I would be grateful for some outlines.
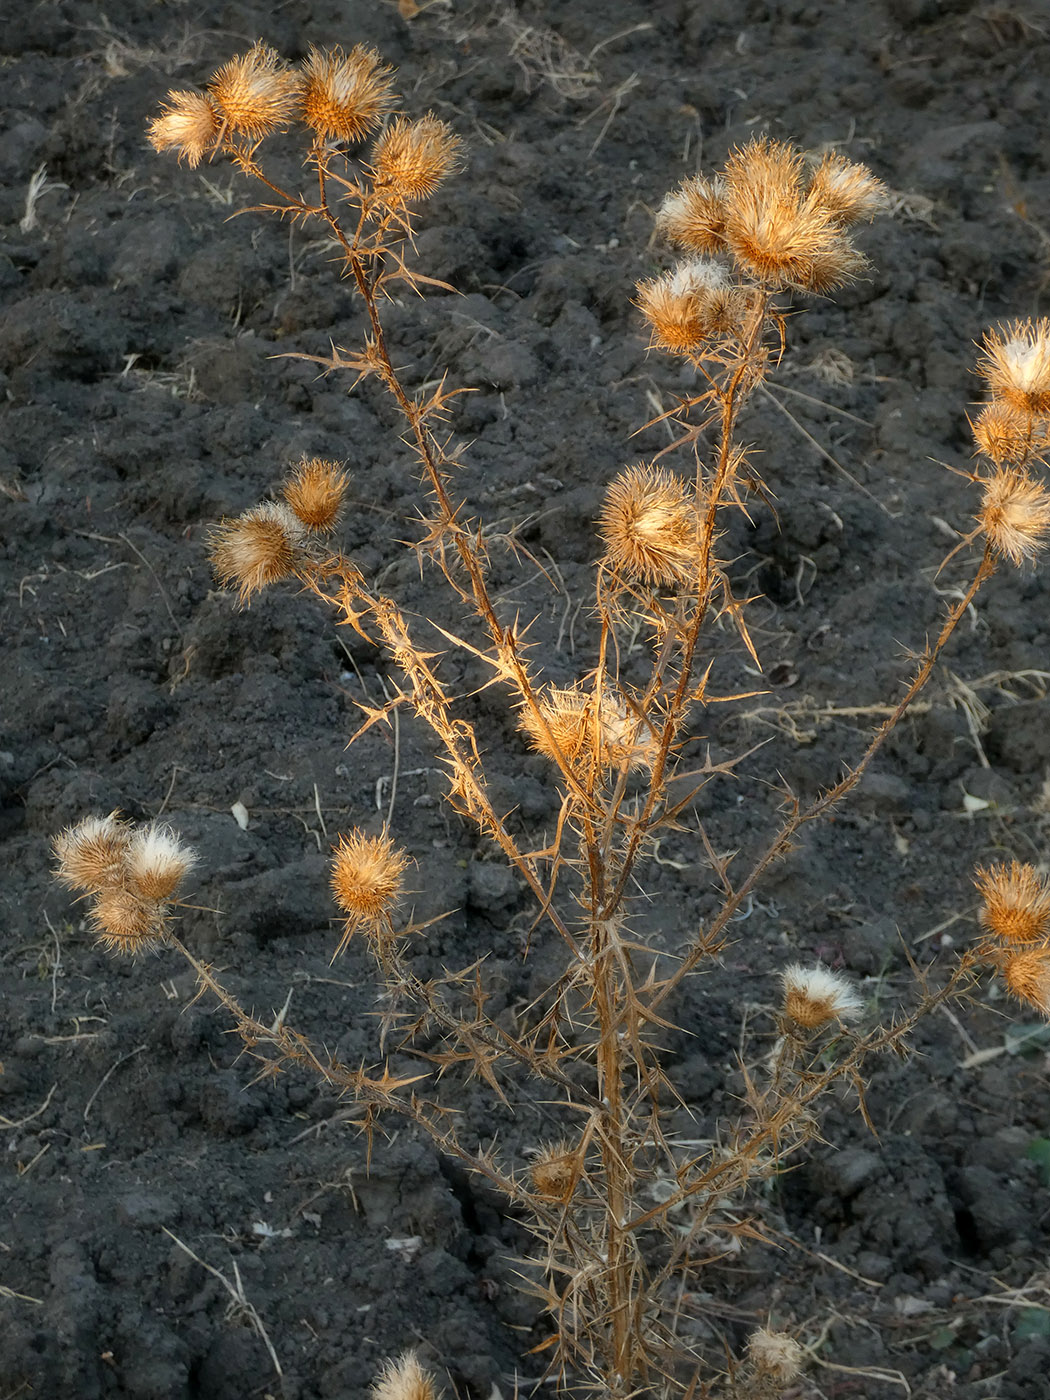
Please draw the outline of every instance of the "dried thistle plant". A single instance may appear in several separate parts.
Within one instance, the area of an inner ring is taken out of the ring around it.
[[[424,290],[427,280],[404,261],[417,209],[458,166],[462,145],[445,122],[398,112],[389,68],[368,48],[313,50],[297,69],[261,43],[221,67],[202,93],[173,92],[148,128],[152,145],[190,163],[225,157],[268,190],[264,212],[319,226],[335,239],[368,321],[364,345],[313,358],[325,371],[373,378],[391,395],[414,445],[426,510],[414,551],[484,638],[462,646],[485,661],[526,744],[545,758],[562,797],[556,837],[537,850],[526,846],[491,797],[482,739],[433,664],[432,634],[333,544],[348,478],[341,464],[309,458],[293,468],[279,495],[214,528],[209,546],[215,572],[245,603],[277,581],[293,579],[363,635],[383,645],[401,674],[395,699],[367,716],[361,732],[407,706],[429,732],[448,774],[450,805],[500,850],[537,901],[537,936],[561,941],[565,972],[511,1029],[487,1014],[488,993],[478,962],[424,980],[415,971],[402,913],[407,858],[392,832],[345,832],[332,852],[331,889],[345,922],[336,955],[362,932],[386,1003],[381,1047],[392,1034],[420,1072],[346,1066],[283,1021],[259,1022],[174,934],[170,912],[194,857],[167,831],[135,830],[116,816],[87,818],[55,840],[61,879],[88,894],[99,938],[120,953],[166,940],[231,1014],[245,1043],[274,1073],[295,1064],[357,1100],[365,1133],[388,1111],[409,1118],[443,1151],[501,1190],[534,1235],[531,1287],[549,1313],[548,1368],[563,1391],[629,1397],[696,1393],[776,1397],[797,1379],[804,1353],[790,1334],[760,1328],[729,1372],[677,1333],[667,1289],[696,1263],[696,1243],[720,1221],[721,1206],[777,1172],[815,1134],[821,1098],[840,1082],[862,1091],[869,1058],[903,1045],[920,1017],[968,987],[979,959],[992,960],[1013,993],[1050,1015],[1050,893],[1030,866],[978,871],[987,939],[883,1024],[868,1026],[857,990],[826,968],[785,967],[773,1055],[747,1078],[744,1110],[718,1143],[684,1148],[666,1134],[666,1113],[677,1097],[661,1061],[661,1037],[674,1023],[674,994],[714,957],[764,874],[807,825],[827,815],[853,790],[926,683],[974,597],[1002,560],[1018,565],[1039,555],[1050,535],[1050,498],[1034,473],[1050,431],[1050,323],[1025,321],[990,333],[980,362],[992,396],[973,424],[978,461],[973,575],[916,661],[901,698],[842,777],[807,804],[789,796],[784,817],[746,872],[708,851],[724,896],[706,927],[682,935],[673,959],[657,940],[644,945],[632,928],[645,856],[737,755],[688,769],[680,755],[695,709],[710,699],[707,641],[715,625],[730,626],[758,657],[718,547],[727,513],[741,508],[756,480],[738,425],[750,396],[775,370],[787,333],[785,293],[826,294],[864,271],[852,229],[886,207],[886,190],[865,167],[833,154],[812,165],[788,145],[761,137],[732,153],[721,171],[689,179],[662,204],[657,227],[685,257],[675,268],[639,284],[636,300],[654,347],[686,359],[700,386],[667,415],[675,440],[654,460],[627,467],[609,485],[597,529],[603,549],[594,584],[597,645],[588,671],[567,687],[550,685],[525,647],[522,628],[490,588],[485,531],[454,492],[455,466],[443,429],[454,394],[441,383],[414,397],[405,387],[386,346],[381,303],[394,280]],[[469,1139],[438,1092],[438,1079],[459,1072],[479,1079],[504,1100],[536,1078],[567,1108],[564,1135],[519,1164]],[[309,198],[281,188],[260,164],[260,146],[296,126],[317,187]],[[374,1387],[375,1400],[434,1400],[436,1385],[411,1352],[386,1366]],[[620,670],[627,632],[641,620],[652,643],[641,683]],[[737,1243],[758,1227],[736,1221],[720,1226]]]

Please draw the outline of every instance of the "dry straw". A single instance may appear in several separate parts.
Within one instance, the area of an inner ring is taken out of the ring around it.
[[[732,1362],[679,1333],[674,1301],[713,1227],[737,1246],[762,1227],[722,1208],[785,1167],[816,1131],[821,1097],[843,1082],[862,1092],[870,1056],[902,1048],[919,1018],[972,985],[976,963],[989,960],[1014,995],[1050,1015],[1050,894],[1041,874],[1018,863],[978,871],[983,938],[879,1025],[856,988],[827,967],[787,966],[767,1024],[774,1051],[746,1075],[745,1103],[714,1144],[679,1144],[666,1130],[677,1096],[661,1055],[679,988],[716,958],[769,866],[851,792],[927,682],[978,592],[1000,563],[1027,564],[1050,537],[1050,500],[1039,472],[1050,425],[1050,323],[1005,324],[987,335],[980,361],[989,396],[974,418],[975,528],[962,544],[974,554],[972,569],[886,718],[839,780],[807,804],[789,793],[783,814],[748,869],[737,870],[702,833],[721,902],[704,927],[643,941],[634,929],[652,855],[665,832],[697,821],[696,797],[742,758],[708,756],[701,768],[683,753],[698,707],[709,699],[711,629],[732,629],[758,660],[718,545],[728,513],[744,506],[757,478],[740,438],[740,417],[754,391],[774,372],[786,339],[788,293],[825,295],[865,270],[854,232],[885,207],[885,190],[869,170],[834,153],[817,159],[764,137],[733,151],[721,170],[688,179],[662,203],[657,227],[683,260],[639,284],[636,301],[653,346],[685,359],[696,384],[666,417],[674,440],[655,460],[634,462],[609,484],[598,523],[594,650],[587,670],[570,683],[548,683],[518,621],[489,584],[488,534],[458,494],[446,424],[454,393],[441,382],[411,394],[388,350],[381,307],[392,285],[426,288],[406,259],[418,208],[459,166],[462,143],[441,119],[398,112],[391,72],[369,48],[314,50],[295,68],[261,43],[223,65],[202,92],[173,92],[148,128],[152,145],[191,164],[226,157],[267,191],[265,208],[333,238],[368,323],[363,345],[314,358],[324,371],[374,379],[393,399],[417,455],[423,522],[414,546],[421,566],[468,615],[469,653],[483,658],[526,747],[542,755],[562,798],[556,831],[529,838],[492,798],[483,754],[489,746],[433,661],[438,646],[460,646],[372,582],[334,543],[348,476],[341,463],[312,458],[295,465],[277,497],[213,528],[210,553],[217,576],[247,604],[263,589],[289,579],[385,650],[400,675],[393,700],[366,716],[364,730],[401,708],[413,711],[446,768],[450,805],[507,859],[537,903],[533,937],[561,946],[565,971],[511,1022],[491,1017],[483,948],[462,968],[418,976],[412,955],[426,929],[404,924],[408,859],[393,831],[349,830],[335,843],[330,886],[344,924],[337,955],[360,933],[377,969],[385,1046],[393,1036],[402,1058],[352,1070],[285,1023],[256,1020],[175,935],[178,888],[196,859],[165,827],[136,828],[116,815],[86,818],[55,840],[61,879],[85,893],[100,940],[122,953],[167,940],[229,1011],[244,1041],[273,1074],[294,1064],[355,1099],[366,1135],[384,1112],[407,1118],[438,1147],[501,1191],[535,1240],[523,1273],[550,1318],[539,1348],[562,1391],[621,1399],[661,1395],[776,1396],[797,1382],[805,1350],[788,1331],[759,1328]],[[542,1097],[562,1106],[561,1136],[516,1160],[471,1138],[454,1109],[456,1075],[473,1076],[506,1102]],[[260,146],[289,129],[315,179],[310,196],[284,190],[260,163]],[[435,1400],[436,1382],[411,1352],[383,1368],[374,1400]],[[650,646],[644,674],[621,672],[620,659],[641,634]]]

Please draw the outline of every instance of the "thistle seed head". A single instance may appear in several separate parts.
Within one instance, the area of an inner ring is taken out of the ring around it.
[[[825,155],[810,177],[807,195],[835,221],[844,226],[871,219],[888,206],[888,193],[885,186],[864,166],[832,152]]]
[[[725,214],[723,200],[725,189],[724,181],[718,176],[712,179],[696,176],[684,181],[679,188],[666,196],[657,214],[656,226],[674,244],[695,254],[708,254],[725,250]]]
[[[783,992],[783,1011],[786,1017],[805,1030],[815,1030],[835,1020],[842,1022],[856,1020],[862,1012],[863,1002],[848,980],[817,963],[815,967],[807,968],[797,964],[785,968],[782,974]]]
[[[321,534],[329,534],[337,524],[349,479],[347,472],[338,463],[318,458],[308,459],[304,457],[282,488],[282,494],[286,503],[300,522],[310,531]]]
[[[190,166],[195,168],[218,141],[223,125],[222,115],[215,101],[210,95],[183,91],[170,91],[159,115],[147,123],[147,139],[158,152],[174,149],[180,161],[185,159]]]
[[[437,1388],[433,1378],[420,1364],[415,1352],[405,1352],[399,1359],[385,1362],[382,1370],[372,1387],[372,1400],[437,1400]]]
[[[145,901],[159,903],[173,898],[181,882],[197,862],[196,853],[180,842],[170,828],[151,825],[137,828],[128,844],[125,857],[125,881],[128,889]]]
[[[787,288],[822,293],[857,276],[865,262],[846,237],[841,222],[804,186],[802,157],[782,143],[758,138],[732,154],[725,166],[725,241],[740,267],[760,282],[774,289]]]
[[[656,736],[646,721],[632,712],[622,698],[607,688],[599,697],[590,690],[577,685],[569,688],[549,687],[538,702],[539,715],[528,708],[522,710],[520,726],[528,736],[534,749],[557,762],[559,751],[573,773],[584,774],[593,762],[601,769],[617,766],[644,767],[654,762],[657,746]]]
[[[1012,949],[1000,959],[1000,968],[1003,979],[1011,995],[1033,1007],[1046,1017],[1050,1019],[1050,948],[1043,947]]]
[[[678,264],[675,268],[659,277],[638,284],[636,304],[650,324],[653,345],[681,354],[693,354],[713,334],[730,334],[741,329],[749,301],[748,289],[733,284],[725,265],[712,259],[698,258]]]
[[[677,587],[689,579],[697,551],[697,513],[694,495],[679,479],[666,470],[640,464],[621,472],[609,486],[599,522],[599,531],[605,543],[607,560],[615,571],[659,586]]]
[[[321,138],[353,143],[359,142],[376,129],[393,105],[392,69],[383,64],[378,52],[358,44],[345,56],[341,46],[319,51],[314,45],[303,65],[302,120]]]
[[[376,191],[386,203],[395,204],[428,198],[460,164],[463,143],[446,123],[429,113],[418,121],[399,116],[377,140],[372,157],[372,166]]]
[[[301,76],[287,66],[273,48],[258,40],[246,54],[230,60],[214,74],[208,86],[208,92],[219,109],[225,129],[252,142],[257,142],[284,126],[295,114],[300,102]]]
[[[374,836],[356,830],[340,837],[332,855],[330,881],[335,902],[345,915],[348,935],[360,928],[377,932],[389,917],[402,893],[402,876],[409,863],[405,853],[397,848],[385,833]]]
[[[994,551],[1016,565],[1035,558],[1044,546],[1050,529],[1050,493],[1016,466],[999,468],[982,481],[983,491],[981,508],[976,517],[980,528]]]
[[[213,570],[223,586],[237,586],[242,604],[247,604],[253,595],[270,584],[295,573],[304,561],[303,543],[306,531],[303,523],[287,503],[263,502],[234,519],[224,520],[211,530],[208,541]]]
[[[1050,931],[1050,886],[1032,865],[1014,860],[1008,865],[1000,864],[989,867],[978,867],[975,873],[975,884],[982,900],[978,921],[990,934],[1008,944],[1030,944],[1045,939]]]
[[[998,465],[1019,465],[1045,450],[1050,440],[1050,425],[1047,421],[1014,407],[1004,400],[996,399],[986,405],[971,426],[977,450]]]
[[[56,873],[59,880],[69,887],[92,893],[120,884],[123,876],[125,855],[131,840],[132,827],[115,812],[103,817],[89,816],[63,831],[53,841],[53,850],[58,862]]]
[[[131,890],[122,886],[100,890],[92,903],[90,917],[98,941],[110,951],[123,955],[132,955],[153,950],[163,938],[164,926],[162,914],[157,906],[146,901]]]
[[[1050,414],[1050,317],[1016,322],[987,333],[978,367],[992,390],[993,395],[1023,412],[1035,414]]]
[[[548,1200],[562,1202],[569,1199],[581,1175],[578,1155],[567,1141],[561,1141],[541,1149],[528,1168],[533,1187],[537,1194]]]
[[[748,1339],[748,1357],[756,1375],[785,1386],[797,1377],[802,1368],[804,1353],[799,1343],[787,1333],[778,1332],[765,1328],[759,1328]]]

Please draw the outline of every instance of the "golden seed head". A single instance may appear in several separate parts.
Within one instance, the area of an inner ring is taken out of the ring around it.
[[[696,254],[708,254],[725,250],[724,182],[719,176],[712,179],[696,176],[684,181],[677,189],[666,196],[656,216],[656,226],[674,244]]]
[[[353,143],[359,142],[377,128],[394,102],[391,84],[393,69],[383,64],[378,52],[358,44],[347,54],[338,46],[323,51],[311,46],[309,55],[303,64],[302,119],[321,138]]]
[[[825,155],[811,176],[807,192],[809,197],[834,220],[844,226],[871,219],[888,206],[888,193],[885,186],[863,165],[851,161],[836,153],[832,152]]]
[[[156,905],[146,901],[127,888],[119,887],[103,888],[94,898],[91,910],[91,919],[98,941],[111,951],[124,956],[152,950],[164,936],[164,924],[161,912]]]
[[[1050,948],[1042,947],[1011,949],[1000,961],[1000,971],[1010,994],[1033,1007],[1046,1017],[1050,1018]]]
[[[327,534],[333,530],[338,520],[350,477],[340,464],[325,459],[304,457],[281,490],[285,501],[299,521],[309,530],[316,533]]]
[[[222,129],[222,117],[215,101],[210,95],[191,92],[169,91],[160,115],[150,120],[147,126],[147,139],[158,152],[175,149],[179,160],[185,159],[192,168],[198,166],[206,153],[215,145]]]
[[[1050,930],[1050,886],[1031,864],[1014,861],[1010,863],[978,868],[975,872],[975,884],[982,901],[979,917],[981,925],[991,934],[1009,944],[1028,944],[1045,938]]]
[[[688,580],[695,564],[697,545],[697,516],[694,496],[684,483],[664,469],[639,464],[620,473],[609,486],[599,522],[599,529],[605,544],[609,563],[616,572],[668,587],[677,587]]]
[[[569,1199],[580,1177],[580,1165],[577,1154],[568,1142],[562,1141],[542,1148],[528,1168],[532,1183],[537,1194],[549,1200],[563,1202]]]
[[[784,1387],[798,1376],[802,1368],[804,1353],[799,1343],[787,1333],[773,1331],[766,1328],[760,1328],[753,1333],[748,1341],[748,1357],[757,1376],[770,1379]]]
[[[847,239],[840,222],[803,186],[803,158],[784,144],[767,139],[756,139],[734,152],[725,165],[725,241],[740,267],[760,282],[774,289],[790,288],[822,293],[857,276],[865,261]]]
[[[56,874],[62,884],[94,894],[107,887],[119,886],[123,877],[124,859],[131,837],[132,827],[115,812],[105,817],[89,816],[63,831],[53,840],[53,850],[58,862]]]
[[[460,164],[463,144],[448,125],[431,114],[417,120],[398,117],[377,140],[372,159],[372,168],[377,192],[389,204],[428,198]]]
[[[659,745],[650,724],[630,710],[623,698],[607,689],[598,697],[590,689],[574,686],[569,688],[549,687],[538,702],[538,715],[529,708],[522,709],[520,726],[528,736],[534,749],[557,763],[559,751],[572,772],[582,774],[595,762],[600,769],[612,767],[643,767],[652,763]]]
[[[125,859],[125,879],[127,888],[142,899],[157,903],[170,900],[175,894],[180,883],[197,862],[198,858],[190,848],[182,844],[169,828],[152,825],[137,828],[128,843]]]
[[[976,420],[971,425],[977,450],[998,465],[1019,465],[1045,450],[1050,440],[1047,421],[1014,407],[1004,400],[996,399],[984,406]]]
[[[740,328],[747,306],[747,290],[732,284],[724,264],[710,259],[699,258],[679,264],[661,276],[638,284],[636,303],[650,325],[653,344],[679,354],[693,354],[709,336],[715,333],[725,334]]]
[[[997,469],[981,482],[983,489],[981,508],[976,517],[980,528],[995,551],[1017,565],[1034,558],[1044,546],[1050,529],[1050,494],[1039,484],[1018,468],[1005,467]]]
[[[991,388],[994,395],[1022,412],[1037,414],[1050,414],[1050,318],[1041,318],[1036,321],[1015,322],[987,333],[978,367]]]
[[[433,1378],[420,1364],[415,1352],[406,1352],[399,1359],[385,1362],[382,1370],[372,1387],[372,1400],[437,1400],[438,1392]]]
[[[797,964],[785,968],[782,974],[784,1015],[806,1030],[818,1029],[834,1020],[842,1022],[856,1020],[864,1009],[861,999],[847,979],[818,964],[814,967],[807,968]]]
[[[226,130],[254,142],[261,140],[286,124],[295,114],[300,101],[301,76],[285,64],[275,50],[258,40],[248,53],[230,60],[213,75],[207,89],[219,109]]]
[[[213,570],[223,586],[237,586],[242,604],[248,603],[252,595],[274,582],[295,573],[303,562],[304,525],[288,504],[265,501],[234,519],[224,520],[212,529],[208,541]]]
[[[331,857],[330,883],[335,902],[347,917],[348,926],[377,930],[387,921],[402,892],[402,875],[410,861],[385,834],[374,836],[356,830],[340,837]]]

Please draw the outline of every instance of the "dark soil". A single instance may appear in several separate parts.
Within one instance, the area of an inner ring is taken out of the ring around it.
[[[495,559],[497,592],[528,618],[551,680],[565,684],[591,664],[587,608],[602,483],[667,440],[658,428],[628,437],[690,383],[671,360],[650,353],[630,300],[635,280],[665,265],[651,215],[668,188],[758,131],[861,158],[900,195],[898,212],[861,233],[872,277],[791,319],[779,394],[756,400],[745,427],[775,502],[734,523],[727,547],[739,593],[762,592],[750,613],[766,676],[749,675],[727,639],[716,688],[766,692],[697,719],[719,758],[767,741],[736,778],[713,787],[702,814],[716,850],[754,851],[775,822],[780,782],[810,794],[858,752],[902,678],[973,562],[965,552],[936,572],[975,504],[966,468],[975,338],[999,319],[1046,313],[1050,258],[1050,18],[1039,0],[998,5],[960,0],[571,0],[510,4],[438,0],[409,22],[380,0],[120,5],[21,0],[3,23],[0,239],[3,567],[2,899],[0,1397],[163,1400],[364,1396],[381,1358],[414,1344],[472,1400],[511,1395],[542,1372],[543,1322],[514,1286],[520,1228],[404,1123],[376,1143],[370,1172],[345,1106],[293,1073],[266,1084],[171,951],[130,965],[103,954],[50,871],[50,836],[86,812],[165,816],[204,857],[182,934],[246,1002],[304,1028],[349,1063],[377,1062],[369,961],[354,948],[337,964],[324,854],[338,829],[380,825],[394,761],[391,733],[375,729],[348,755],[345,739],[390,682],[386,660],[304,598],[276,588],[243,614],[211,582],[202,543],[208,522],[260,500],[303,452],[348,460],[355,477],[345,548],[420,615],[455,617],[404,549],[422,499],[388,402],[276,355],[358,343],[361,313],[317,236],[237,211],[255,197],[222,162],[191,171],[147,149],[143,123],[170,85],[193,85],[260,35],[295,59],[311,44],[369,42],[397,66],[409,111],[449,119],[470,147],[469,164],[424,213],[417,265],[461,290],[390,306],[391,344],[409,380],[470,385],[451,426],[469,445],[459,485],[470,509],[502,522],[558,582],[553,596],[526,556]],[[1050,1395],[1050,1079],[1047,1048],[987,978],[979,1002],[924,1023],[912,1059],[875,1065],[866,1097],[874,1135],[846,1099],[830,1108],[821,1144],[752,1207],[784,1247],[754,1247],[689,1281],[685,1324],[719,1351],[770,1318],[814,1348],[805,1396],[1041,1400]],[[926,695],[853,801],[772,872],[716,971],[689,984],[667,1060],[691,1111],[675,1124],[684,1138],[709,1139],[741,1090],[737,1058],[762,1055],[780,966],[818,956],[852,976],[883,1015],[915,1000],[911,958],[937,981],[974,932],[972,866],[989,858],[1045,860],[1050,759],[1050,573],[1029,569],[992,580]],[[488,958],[511,1006],[545,985],[556,949],[521,957],[532,911],[516,883],[442,800],[443,778],[423,733],[402,723],[394,834],[418,861],[416,915],[457,911],[425,936],[422,971]],[[500,802],[541,832],[558,810],[546,762],[526,751],[500,693],[473,700]],[[646,871],[651,925],[682,941],[718,903],[696,827],[670,836]],[[463,1133],[516,1150],[551,1136],[554,1110],[516,1116],[448,1077]],[[219,1276],[255,1309],[284,1377]],[[30,180],[47,179],[27,218]]]

